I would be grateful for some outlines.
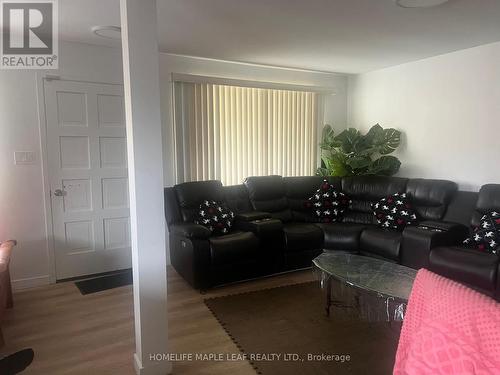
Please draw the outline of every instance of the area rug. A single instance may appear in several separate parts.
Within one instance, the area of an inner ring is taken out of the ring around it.
[[[345,313],[333,307],[329,318],[324,313],[324,296],[317,282],[311,282],[240,294],[208,299],[204,302],[241,351],[241,357],[249,360],[258,374],[270,375],[313,374],[391,374],[394,362],[401,325],[397,323],[390,323],[383,322],[371,323],[354,318],[348,319],[340,315]]]

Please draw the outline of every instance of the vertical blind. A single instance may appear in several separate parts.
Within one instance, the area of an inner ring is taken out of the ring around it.
[[[175,116],[175,146],[177,182],[218,179],[225,185],[239,184],[248,176],[279,174],[285,176],[312,175],[316,167],[317,145],[318,94],[311,92],[244,87],[202,83],[175,82],[174,86]]]

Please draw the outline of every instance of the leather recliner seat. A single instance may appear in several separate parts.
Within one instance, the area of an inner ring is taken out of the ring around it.
[[[490,296],[500,299],[500,280],[499,276],[500,268],[500,257],[496,255],[460,246],[440,246],[432,249],[430,253],[429,262],[429,269],[444,276],[464,283]],[[480,220],[483,215],[491,211],[496,211],[500,212],[500,184],[489,184],[483,186],[479,192],[474,210],[470,219],[471,226],[475,226],[479,225]]]
[[[284,247],[283,260],[285,269],[290,269],[310,266],[312,259],[323,251],[323,233],[320,228],[311,223],[305,217],[301,217],[299,213],[298,207],[294,206],[295,210],[292,211],[287,194],[285,182],[281,176],[262,176],[260,177],[248,177],[244,183],[248,191],[250,200],[254,209],[258,211],[268,212],[272,218],[280,220],[283,224],[282,232],[283,232]],[[311,177],[307,177],[302,181],[306,182]],[[319,180],[317,187],[321,181]]]
[[[175,269],[192,285],[196,288],[204,289],[213,285],[255,275],[255,270],[259,268],[260,248],[258,239],[252,232],[235,230],[224,236],[213,236],[208,228],[194,223],[200,205],[204,200],[225,201],[221,181],[203,181],[201,182],[191,182],[180,184],[165,192],[167,204],[171,203],[178,208],[169,206],[167,220],[169,224],[171,251],[171,262]]]
[[[361,254],[382,258],[395,262],[399,261],[399,252],[402,233],[395,230],[384,230],[375,225],[376,224],[372,210],[371,204],[389,195],[397,193],[405,192],[408,179],[395,177],[393,178],[373,176],[371,177],[347,177],[342,179],[342,191],[350,197],[352,201],[350,208],[344,215],[344,223],[355,224],[361,227],[358,247]]]
[[[320,186],[324,178],[317,176],[309,177],[287,177],[283,178],[286,188],[286,195],[295,221],[312,223],[323,231],[323,249],[341,249],[345,251],[359,252],[359,238],[362,231],[367,226],[363,224],[358,225],[354,223],[318,223],[316,218],[313,217],[310,209],[306,207],[305,203]],[[328,177],[329,183],[333,185],[336,190],[342,191],[342,178]]]

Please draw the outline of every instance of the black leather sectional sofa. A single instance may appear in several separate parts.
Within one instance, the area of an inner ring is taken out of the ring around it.
[[[353,200],[340,223],[317,223],[304,203],[318,188],[324,178],[318,176],[302,177],[263,176],[247,178],[242,185],[224,187],[219,181],[205,181],[184,183],[165,189],[165,208],[169,234],[171,264],[195,289],[206,289],[216,285],[311,266],[311,260],[324,250],[342,250],[379,258],[417,269],[425,267],[445,276],[465,283],[495,298],[500,299],[499,256],[459,247],[469,233],[471,224],[477,224],[482,214],[493,209],[500,210],[500,185],[485,185],[479,193],[458,191],[455,183],[451,181],[372,176],[338,178],[328,177],[329,182]],[[406,227],[403,232],[381,229],[375,223],[370,204],[388,195],[402,192],[408,193],[419,216],[419,225]],[[231,233],[223,236],[212,236],[208,229],[192,222],[203,200],[224,201],[236,214],[235,226]]]

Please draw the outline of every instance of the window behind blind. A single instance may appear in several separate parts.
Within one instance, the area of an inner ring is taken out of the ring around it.
[[[199,83],[175,82],[174,86],[175,116],[175,149],[177,182],[218,179],[225,185],[239,184],[248,176],[279,174],[285,176],[313,175],[316,168],[317,147],[318,93],[301,91],[269,89]]]

